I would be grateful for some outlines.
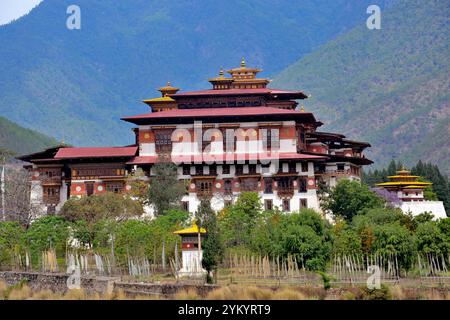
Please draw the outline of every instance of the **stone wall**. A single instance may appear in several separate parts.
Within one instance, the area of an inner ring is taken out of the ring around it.
[[[87,294],[98,293],[108,293],[120,290],[129,296],[142,295],[155,295],[169,297],[182,290],[186,290],[192,288],[196,290],[200,295],[205,296],[208,292],[217,287],[210,285],[200,285],[180,283],[178,284],[139,283],[127,282],[122,282],[119,277],[95,277],[81,276],[81,286]],[[58,273],[39,273],[11,271],[0,271],[0,280],[4,281],[9,285],[15,285],[24,282],[34,291],[48,289],[56,293],[64,294],[68,289],[67,284],[68,274]]]
[[[13,285],[24,282],[33,290],[41,290],[48,289],[58,293],[65,293],[68,289],[67,284],[68,274],[58,273],[44,273],[26,272],[4,271],[0,273],[0,280],[4,281],[9,285]],[[81,276],[81,287],[88,293],[95,293],[93,292],[105,293],[114,289],[114,282],[120,280],[120,278],[104,277],[89,277]]]

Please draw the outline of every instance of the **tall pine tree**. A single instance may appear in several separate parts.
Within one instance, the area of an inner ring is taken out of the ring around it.
[[[203,268],[207,271],[207,282],[210,283],[217,281],[217,268],[223,258],[223,247],[221,243],[219,229],[217,223],[217,214],[212,210],[210,200],[206,198],[201,200],[196,216],[197,224],[199,228],[205,228],[207,232],[202,243],[203,254],[202,263]],[[213,273],[213,279],[211,276]]]

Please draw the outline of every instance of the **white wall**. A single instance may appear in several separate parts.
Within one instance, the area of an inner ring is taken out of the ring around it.
[[[442,201],[419,201],[415,202],[403,202],[400,208],[401,208],[404,213],[411,212],[414,217],[422,213],[426,212],[430,212],[434,215],[435,219],[445,218],[447,217],[445,209]]]

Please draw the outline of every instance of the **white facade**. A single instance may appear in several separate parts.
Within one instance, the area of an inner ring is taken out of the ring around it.
[[[410,212],[414,217],[425,212],[429,212],[433,214],[435,219],[448,218],[442,201],[409,201],[407,202],[402,202],[400,207],[404,213]]]

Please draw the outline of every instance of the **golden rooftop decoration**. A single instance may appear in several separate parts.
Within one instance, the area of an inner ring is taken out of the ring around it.
[[[388,176],[390,181],[376,184],[377,186],[382,187],[387,187],[408,188],[424,188],[433,184],[430,182],[422,182],[417,180],[421,177],[413,175],[410,175],[410,171],[403,166],[402,165],[401,169],[396,172],[397,174],[392,176]]]
[[[241,67],[244,68],[246,67],[246,65],[244,57],[242,57],[241,62]]]
[[[192,226],[192,227],[180,230],[174,232],[174,234],[198,234],[199,232],[199,228],[195,221]],[[206,233],[206,229],[202,228],[200,228],[200,232],[201,234],[205,234]]]

